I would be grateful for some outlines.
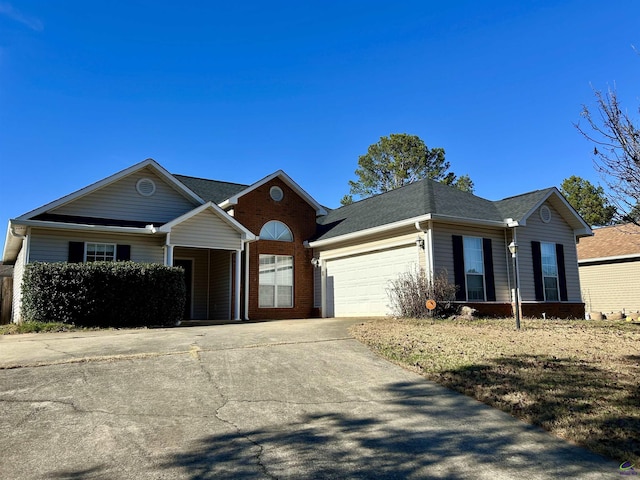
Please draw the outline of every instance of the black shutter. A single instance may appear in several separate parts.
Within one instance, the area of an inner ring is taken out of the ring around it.
[[[118,244],[116,247],[116,260],[119,261],[129,261],[130,259],[131,246],[129,245],[122,245]]]
[[[532,241],[532,250],[533,270],[535,290],[535,301],[544,301],[544,291],[542,273],[542,269],[541,246],[540,242]]]
[[[69,242],[68,255],[68,263],[82,263],[84,260],[84,242]]]
[[[568,295],[566,275],[564,253],[564,249],[562,244],[556,244],[556,255],[558,271],[558,275],[560,294],[560,301],[568,301]]]
[[[462,236],[454,235],[452,236],[453,248],[454,272],[454,278],[455,284],[459,287],[456,293],[456,300],[461,301],[466,301],[466,284],[464,263],[463,238]]]
[[[483,256],[485,273],[486,295],[486,301],[496,301],[495,283],[492,250],[492,241],[488,238],[483,238]]]

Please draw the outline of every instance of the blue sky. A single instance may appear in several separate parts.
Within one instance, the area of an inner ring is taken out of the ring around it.
[[[174,173],[248,184],[282,168],[320,203],[335,208],[353,180],[358,157],[383,135],[406,132],[420,136],[429,147],[443,147],[453,172],[472,176],[477,195],[494,200],[541,188],[560,185],[564,178],[577,174],[597,184],[600,180],[592,165],[592,146],[574,128],[583,104],[594,105],[593,90],[616,85],[621,101],[635,114],[639,100],[640,57],[632,47],[640,47],[640,2],[635,0],[503,1],[291,1],[245,2],[134,0],[121,1],[29,0],[0,1],[0,223],[6,221],[150,157]]]

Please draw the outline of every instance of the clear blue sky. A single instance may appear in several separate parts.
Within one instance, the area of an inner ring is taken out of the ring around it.
[[[263,1],[247,2],[132,0],[120,1],[0,0],[0,225],[28,211],[150,157],[175,173],[249,184],[281,168],[322,204],[336,208],[354,176],[358,157],[383,135],[405,132],[418,135],[431,147],[443,147],[455,173],[471,175],[478,195],[493,200],[555,185],[574,174],[599,183],[592,161],[592,147],[574,128],[583,104],[594,105],[593,89],[616,85],[621,99],[634,114],[640,101],[640,57],[631,46],[640,47],[640,2],[636,0],[504,1]]]

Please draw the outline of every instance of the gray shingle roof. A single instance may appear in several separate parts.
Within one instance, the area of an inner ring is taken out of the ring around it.
[[[206,201],[211,201],[216,204],[220,203],[225,200],[249,187],[248,185],[219,181],[187,176],[173,174],[173,176],[199,196]]]
[[[520,219],[548,193],[549,189],[536,191],[495,202],[488,200],[429,179],[425,179],[394,190],[365,199],[332,211],[318,220],[319,227],[315,240],[323,240],[429,214],[457,218],[461,221],[491,221],[502,222],[506,218]]]
[[[536,205],[547,196],[549,192],[553,188],[546,188],[548,189],[538,190],[511,197],[495,202],[494,203],[504,218],[512,218],[515,220],[520,220]]]

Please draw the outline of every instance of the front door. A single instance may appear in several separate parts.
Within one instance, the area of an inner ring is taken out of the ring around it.
[[[174,266],[183,268],[185,275],[186,295],[186,299],[184,309],[183,319],[187,320],[191,319],[192,313],[192,301],[193,279],[193,260],[185,259],[174,259]]]

